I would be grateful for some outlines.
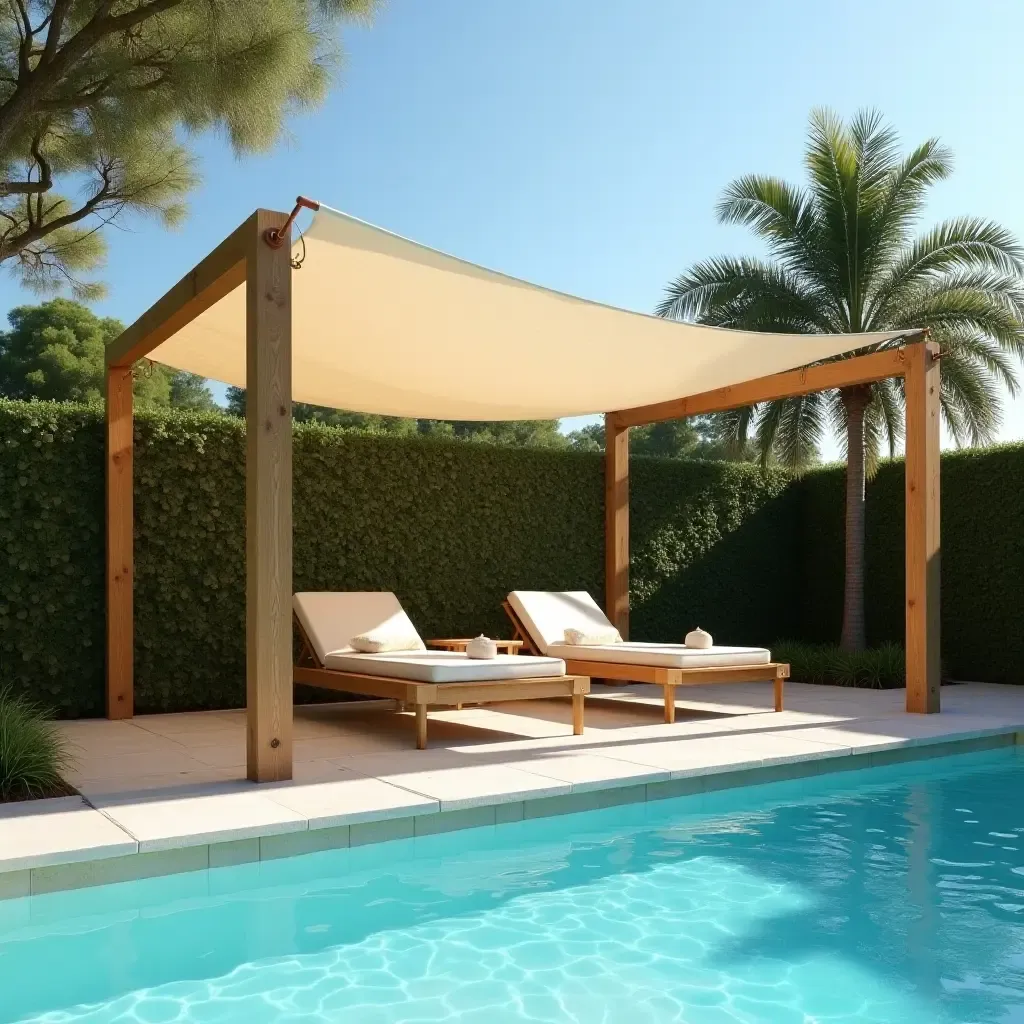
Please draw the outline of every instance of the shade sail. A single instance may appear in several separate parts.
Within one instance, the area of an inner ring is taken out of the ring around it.
[[[553,291],[452,257],[323,206],[304,235],[305,259],[293,276],[293,398],[298,401],[360,412],[424,418],[474,420],[551,418],[623,409],[685,397],[822,360],[893,338],[900,334],[786,335],[740,332],[687,324],[616,308]],[[231,384],[245,386],[245,285],[241,285],[152,351],[153,360]]]

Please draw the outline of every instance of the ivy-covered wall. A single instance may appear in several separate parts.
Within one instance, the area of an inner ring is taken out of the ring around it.
[[[395,591],[424,635],[509,634],[500,603],[510,588],[588,589],[600,600],[603,587],[603,489],[600,455],[502,447],[428,439],[359,436],[316,425],[296,427],[294,455],[294,580],[296,589],[389,589]],[[173,414],[137,417],[135,442],[136,706],[141,711],[239,706],[244,693],[244,426],[226,417]],[[103,706],[103,450],[101,413],[82,407],[0,402],[0,618],[0,677],[71,716],[100,714]],[[796,555],[795,495],[783,474],[762,474],[752,467],[636,459],[632,475],[633,631],[636,638],[678,637],[698,623],[732,642],[767,642],[797,631],[790,567]]]

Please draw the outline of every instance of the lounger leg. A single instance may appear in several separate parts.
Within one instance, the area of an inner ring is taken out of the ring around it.
[[[781,676],[774,679],[774,708],[776,712],[781,712],[783,708],[784,680]]]
[[[417,750],[427,749],[427,706],[424,704],[415,704]]]
[[[573,731],[573,735],[582,735],[584,731],[584,694],[574,694],[572,697],[572,709]]]
[[[664,716],[666,724],[672,724],[675,720],[675,687],[670,685],[664,685]]]

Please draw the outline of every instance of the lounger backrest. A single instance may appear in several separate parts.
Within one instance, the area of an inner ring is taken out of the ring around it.
[[[588,592],[582,591],[565,592],[513,591],[508,596],[509,603],[541,652],[546,654],[550,645],[563,645],[565,629],[578,629],[586,633],[614,628]]]
[[[352,638],[372,631],[419,638],[418,634],[393,592],[303,592],[294,594],[293,605],[296,615],[322,665],[329,654],[340,653],[355,653],[350,643]],[[419,649],[425,649],[425,645],[419,640]]]

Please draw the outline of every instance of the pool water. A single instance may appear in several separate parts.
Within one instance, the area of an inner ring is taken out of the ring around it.
[[[1011,749],[593,812],[0,903],[0,1021],[262,1024],[297,1021],[393,1024],[406,1021],[687,1024],[862,1022],[1011,1024],[1024,1021],[1024,757]]]

